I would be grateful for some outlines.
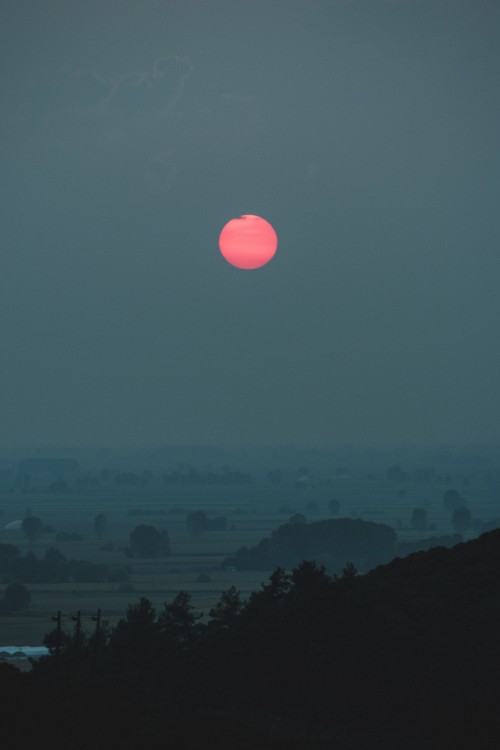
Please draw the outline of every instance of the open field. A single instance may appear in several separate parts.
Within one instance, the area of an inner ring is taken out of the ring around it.
[[[52,627],[51,617],[61,609],[67,629],[72,627],[70,616],[78,610],[82,611],[82,627],[89,632],[93,625],[90,618],[100,607],[103,619],[113,623],[124,614],[128,605],[142,596],[148,596],[158,609],[182,589],[190,592],[194,606],[206,615],[224,590],[234,585],[246,596],[266,579],[271,571],[244,572],[221,568],[222,560],[242,546],[252,546],[288,520],[293,513],[302,512],[309,522],[328,518],[328,501],[334,497],[340,501],[340,515],[387,523],[395,528],[401,541],[419,537],[409,524],[414,507],[424,507],[434,528],[421,536],[452,533],[449,516],[442,508],[442,491],[454,486],[462,493],[474,519],[485,521],[500,516],[500,493],[498,479],[472,481],[465,487],[452,483],[406,481],[400,484],[382,477],[369,476],[331,480],[297,489],[292,482],[274,487],[264,482],[241,486],[164,487],[155,485],[138,488],[69,492],[59,496],[41,491],[0,493],[0,542],[16,544],[24,555],[30,548],[40,558],[49,547],[56,547],[67,558],[118,565],[127,563],[132,570],[130,583],[102,583],[26,584],[32,598],[29,613],[0,616],[0,644],[37,645]],[[128,542],[128,536],[135,526],[142,523],[168,530],[172,555],[156,560],[129,560],[121,550]],[[202,509],[212,518],[223,514],[227,520],[227,530],[193,536],[187,532],[185,519],[188,512]],[[49,529],[31,547],[21,531],[5,531],[4,526],[23,517],[28,507]],[[102,540],[96,537],[93,526],[95,515],[104,512],[109,526]],[[55,532],[81,533],[81,541],[55,541]],[[210,578],[205,583],[197,580],[202,573]]]

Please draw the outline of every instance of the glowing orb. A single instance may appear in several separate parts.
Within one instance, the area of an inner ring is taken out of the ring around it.
[[[219,245],[222,255],[229,263],[238,268],[248,270],[258,268],[268,263],[276,253],[278,239],[275,231],[271,224],[259,216],[253,215],[243,215],[229,221],[222,229],[219,239]]]

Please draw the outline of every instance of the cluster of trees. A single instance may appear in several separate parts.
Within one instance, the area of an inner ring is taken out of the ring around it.
[[[136,473],[132,472],[120,472],[114,476],[114,482],[117,487],[122,488],[132,488],[136,487],[140,484],[140,480]]]
[[[444,510],[448,512],[452,512],[460,507],[464,506],[465,502],[462,496],[458,491],[453,489],[449,489],[444,492],[442,498],[442,505]]]
[[[366,569],[380,563],[386,562],[394,556],[396,545],[396,533],[389,525],[356,519],[345,518],[324,520],[307,524],[303,514],[295,514],[288,523],[283,525],[253,548],[241,547],[234,556],[228,557],[221,563],[225,567],[233,567],[239,570],[270,570],[277,566],[290,569],[304,559],[322,559],[328,562],[328,567],[340,569],[347,559],[355,560],[360,569]]]
[[[160,531],[153,526],[145,524],[140,524],[134,528],[129,537],[129,546],[123,550],[128,557],[135,558],[146,558],[153,559],[170,555],[170,545],[168,532],[164,530]]]
[[[168,474],[163,474],[163,479],[166,484],[171,486],[184,485],[192,485],[196,486],[203,485],[248,485],[253,483],[250,474],[235,470],[227,470],[220,473],[210,472],[212,471],[202,472],[192,468],[187,471],[183,472],[176,470]]]
[[[80,641],[77,661],[74,638],[68,635],[61,653],[38,661],[33,672],[36,679],[74,682],[76,673],[88,674],[97,651],[97,672],[107,684],[130,685],[150,701],[158,700],[164,712],[229,711],[274,719],[290,717],[321,729],[324,736],[343,736],[345,744],[330,741],[332,749],[364,747],[489,748],[495,746],[500,730],[498,673],[500,662],[498,588],[500,577],[500,529],[450,549],[438,548],[399,559],[361,576],[348,564],[340,577],[330,577],[312,562],[304,561],[288,574],[278,567],[263,586],[244,601],[235,587],[225,591],[205,622],[194,610],[187,593],[182,592],[158,612],[146,597],[130,607],[122,621]],[[54,649],[54,636],[46,641]]]
[[[448,473],[443,475],[438,473],[434,467],[429,467],[419,468],[412,472],[404,470],[398,465],[388,467],[386,474],[386,478],[390,481],[401,483],[412,481],[422,483],[431,483],[429,482],[441,483],[445,482],[448,483],[452,481],[452,476]]]
[[[189,532],[194,535],[197,535],[207,531],[223,531],[227,530],[227,519],[223,516],[219,516],[213,519],[209,519],[206,512],[200,510],[189,513],[186,517],[186,524]]]
[[[442,507],[444,511],[450,514],[450,522],[452,527],[457,534],[463,535],[472,528],[475,532],[482,531],[486,531],[500,526],[500,519],[493,519],[484,523],[472,518],[471,510],[467,507],[464,499],[458,491],[453,489],[449,489],[444,492],[442,496]],[[428,513],[426,509],[421,507],[416,507],[413,511],[411,519],[411,527],[418,532],[422,532],[434,529],[434,524],[429,524]]]
[[[38,558],[32,550],[23,556],[16,545],[1,543],[0,548],[0,577],[3,582],[38,583],[73,582],[124,582],[130,580],[130,567],[123,565],[111,565],[71,559],[67,559],[58,549],[51,547],[46,550],[42,558]]]
[[[15,582],[8,585],[5,590],[3,596],[0,600],[0,613],[9,613],[27,609],[30,603],[31,597],[24,585],[18,582]]]
[[[462,534],[471,526],[471,515],[468,509],[460,504],[452,513],[453,534],[427,536],[410,542],[397,540],[396,532],[388,525],[359,519],[339,518],[310,523],[301,512],[290,516],[288,523],[281,526],[268,537],[263,539],[254,547],[241,547],[235,554],[224,559],[221,566],[243,570],[269,570],[277,566],[290,569],[303,559],[314,559],[325,565],[329,572],[338,572],[346,559],[355,560],[360,570],[366,571],[395,557],[439,547],[449,548],[463,541]],[[415,508],[410,521],[413,529],[420,532],[433,529],[434,525],[428,523],[427,509]],[[489,524],[483,524],[483,531],[500,527],[500,521],[494,520]],[[332,512],[339,509],[338,501],[332,500]]]

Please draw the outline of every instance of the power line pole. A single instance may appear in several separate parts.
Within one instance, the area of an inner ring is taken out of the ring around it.
[[[82,611],[78,610],[76,616],[72,616],[72,619],[75,623],[75,654],[74,663],[75,673],[78,669],[79,651],[80,644],[81,626],[81,612]]]
[[[59,672],[60,655],[61,639],[61,613],[60,609],[57,613],[56,617],[52,617],[52,619],[56,624],[56,644],[55,648],[56,668],[56,672]]]
[[[98,644],[100,627],[101,617],[101,609],[99,608],[95,617],[92,617],[92,619],[96,624],[94,640],[94,645],[92,658],[91,673],[93,677],[95,674],[97,660]]]

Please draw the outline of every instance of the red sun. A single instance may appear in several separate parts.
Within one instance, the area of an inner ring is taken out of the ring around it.
[[[219,245],[222,255],[229,263],[238,268],[248,270],[258,268],[268,263],[274,256],[277,248],[278,240],[275,230],[269,222],[256,215],[243,215],[229,221],[222,229],[219,239]]]

